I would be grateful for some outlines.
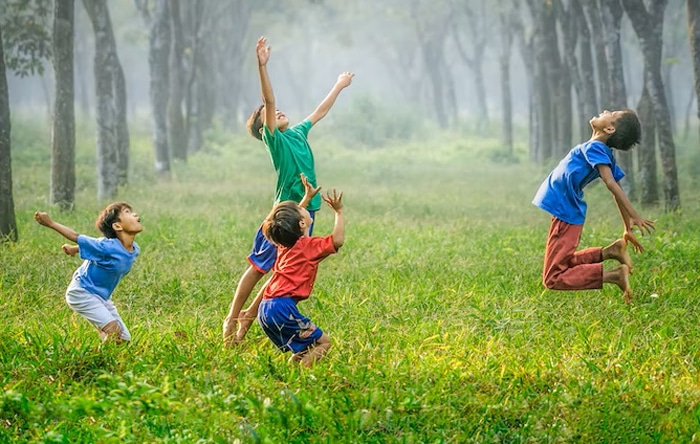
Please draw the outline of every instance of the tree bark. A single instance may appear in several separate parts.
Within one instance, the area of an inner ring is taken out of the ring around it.
[[[646,85],[643,89],[637,108],[637,112],[642,125],[642,139],[638,148],[639,179],[640,181],[640,200],[643,205],[656,205],[659,201],[657,174],[656,151],[656,134],[654,112],[653,105]]]
[[[513,22],[515,19],[512,11],[506,12],[503,7],[499,12],[499,18],[501,41],[499,60],[502,112],[502,124],[501,137],[508,153],[513,155],[513,121],[512,98],[511,87],[510,64],[513,40]]]
[[[172,39],[170,59],[170,82],[168,108],[168,139],[172,152],[173,157],[183,161],[187,160],[187,141],[185,137],[184,120],[182,110],[184,80],[183,61],[184,47],[183,32],[180,14],[180,4],[179,0],[171,0],[170,5],[170,21],[172,33]]]
[[[647,10],[643,0],[622,0],[626,11],[631,21],[639,40],[648,77],[644,80],[653,104],[663,176],[664,202],[666,211],[675,211],[681,207],[675,154],[675,146],[672,131],[672,127],[661,74],[662,39],[663,33],[663,18],[667,0],[657,0],[651,3],[651,10]]]
[[[593,61],[591,46],[591,38],[588,26],[585,21],[581,22],[584,13],[581,4],[578,0],[574,0],[570,2],[571,8],[571,17],[579,21],[577,28],[578,34],[579,62],[579,76],[581,83],[581,94],[577,96],[582,114],[579,118],[579,122],[580,139],[585,139],[590,133],[589,119],[598,114],[600,111],[596,96],[595,69]]]
[[[169,72],[169,63],[171,40],[169,5],[168,0],[156,0],[153,15],[147,17],[147,23],[149,27],[149,60],[150,82],[150,97],[152,113],[153,140],[154,144],[155,166],[156,171],[162,176],[169,179],[171,174],[171,153],[168,141],[168,108],[170,83]],[[141,7],[142,13],[147,16],[149,12]]]
[[[597,92],[599,111],[609,106],[607,102],[610,95],[610,89],[607,81],[608,75],[608,70],[605,52],[605,43],[602,32],[603,26],[598,7],[595,1],[586,0],[582,1],[583,11],[592,39],[598,89]]]
[[[96,99],[97,141],[97,196],[100,201],[113,198],[117,193],[119,181],[119,157],[117,145],[117,128],[114,96],[115,92],[113,74],[113,57],[115,56],[111,42],[113,38],[107,5],[104,0],[83,0],[83,4],[91,20],[95,37],[95,46],[94,67]]]
[[[73,209],[75,194],[75,115],[74,104],[75,100],[74,89],[73,49],[74,37],[74,0],[56,0],[54,4],[53,47],[53,62],[55,78],[55,94],[52,137],[51,178],[51,203],[56,205],[63,210]]]
[[[686,5],[688,20],[689,40],[692,58],[694,78],[694,85],[697,107],[697,116],[700,120],[700,0],[687,0]]]
[[[11,152],[11,129],[9,99],[9,93],[7,81],[4,51],[2,32],[2,24],[0,21],[0,243],[8,241],[18,241],[18,236],[13,198],[13,192]]]
[[[605,56],[608,69],[608,77],[600,80],[608,82],[610,96],[602,100],[606,108],[613,110],[619,110],[627,107],[627,98],[624,74],[622,53],[620,44],[621,22],[623,10],[619,0],[599,0],[601,21],[603,28],[603,35],[605,43]],[[635,189],[633,159],[631,152],[616,152],[619,162],[626,175],[621,183],[622,187],[631,200],[635,199]]]

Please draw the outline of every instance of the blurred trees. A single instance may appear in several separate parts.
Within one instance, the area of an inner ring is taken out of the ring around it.
[[[83,4],[92,24],[95,39],[94,62],[93,66],[95,81],[97,136],[97,195],[100,200],[109,199],[116,195],[118,186],[127,182],[129,150],[130,145],[126,113],[127,107],[126,89],[123,71],[119,60],[107,2],[103,0],[83,0]]]
[[[71,209],[74,203],[75,193],[75,133],[73,52],[74,42],[74,0],[55,0],[54,5],[53,36],[53,62],[55,82],[54,86],[55,94],[52,128],[51,185],[51,203],[64,210]]]
[[[7,75],[8,70],[22,77],[43,72],[43,62],[51,54],[50,39],[47,29],[46,21],[49,14],[50,2],[42,0],[3,0],[0,4],[0,243],[7,241],[16,241],[18,237],[14,206],[11,160],[11,116]]]

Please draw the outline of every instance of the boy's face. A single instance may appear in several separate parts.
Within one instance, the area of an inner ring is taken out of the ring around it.
[[[140,233],[143,229],[141,224],[141,220],[137,213],[133,212],[133,210],[127,207],[124,207],[119,214],[119,221],[115,223],[123,232],[130,234],[134,234]],[[114,228],[117,230],[117,227]]]
[[[604,131],[610,134],[614,133],[615,129],[615,125],[617,121],[623,113],[623,111],[615,111],[611,112],[607,110],[605,110],[598,115],[592,118],[589,123],[594,130]]]

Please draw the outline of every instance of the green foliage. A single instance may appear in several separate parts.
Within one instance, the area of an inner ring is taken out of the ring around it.
[[[331,130],[336,138],[342,141],[344,145],[359,148],[378,148],[390,142],[399,142],[413,139],[425,130],[425,124],[416,113],[404,108],[388,106],[369,96],[365,95],[353,99],[350,105],[333,112]]]
[[[49,19],[51,15],[52,2],[48,0],[0,0],[0,28],[2,28],[2,35],[6,66],[20,77],[36,74],[43,75],[43,61],[51,56],[51,41]]]
[[[0,256],[0,442],[411,442],[690,442],[700,428],[697,376],[700,353],[698,334],[699,202],[687,176],[681,176],[684,213],[665,215],[655,208],[642,215],[657,220],[657,233],[641,239],[648,251],[633,257],[635,302],[626,307],[617,288],[577,292],[545,291],[540,282],[542,253],[550,218],[528,202],[547,172],[527,164],[494,164],[488,157],[499,141],[442,133],[429,142],[403,142],[363,151],[332,141],[314,145],[320,185],[344,190],[347,209],[347,240],[340,253],[322,262],[313,296],[299,308],[330,335],[333,346],[327,358],[309,371],[288,362],[288,357],[273,348],[258,326],[252,328],[245,343],[234,349],[221,348],[221,326],[257,226],[272,205],[274,173],[261,143],[246,135],[233,136],[217,127],[208,136],[209,150],[174,166],[174,179],[160,183],[152,173],[149,134],[133,133],[132,184],[117,197],[129,201],[142,216],[145,231],[136,238],[143,250],[132,271],[119,285],[113,297],[135,339],[125,346],[101,346],[93,327],[69,310],[62,298],[72,273],[81,261],[61,254],[62,238],[32,221],[33,211],[47,209],[48,163],[40,160],[45,147],[35,142],[16,147],[14,173],[20,242],[2,246]],[[57,220],[86,234],[97,235],[92,223],[104,203],[94,202],[93,142],[89,135],[79,135],[77,149],[81,164],[76,211],[53,214]],[[605,245],[621,234],[619,217],[603,185],[586,189],[590,215],[581,240],[581,247]],[[330,233],[333,217],[326,208],[317,214],[316,234]],[[15,124],[21,134],[31,130],[24,124]],[[29,135],[12,134],[27,142]]]

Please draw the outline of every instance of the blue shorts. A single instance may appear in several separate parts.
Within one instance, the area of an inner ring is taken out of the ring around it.
[[[320,339],[323,334],[322,330],[314,325],[310,320],[298,311],[296,301],[290,297],[278,297],[262,300],[258,312],[258,320],[264,331],[277,348],[284,352],[290,351],[297,354],[307,349]],[[312,329],[310,336],[301,339],[300,334],[307,332]]]
[[[265,238],[262,232],[262,224],[255,235],[252,252],[248,255],[248,260],[253,267],[258,271],[264,274],[268,273],[274,265],[277,255],[277,250],[276,246]],[[311,235],[313,230],[315,217],[315,211],[309,211],[312,221],[309,235]]]

